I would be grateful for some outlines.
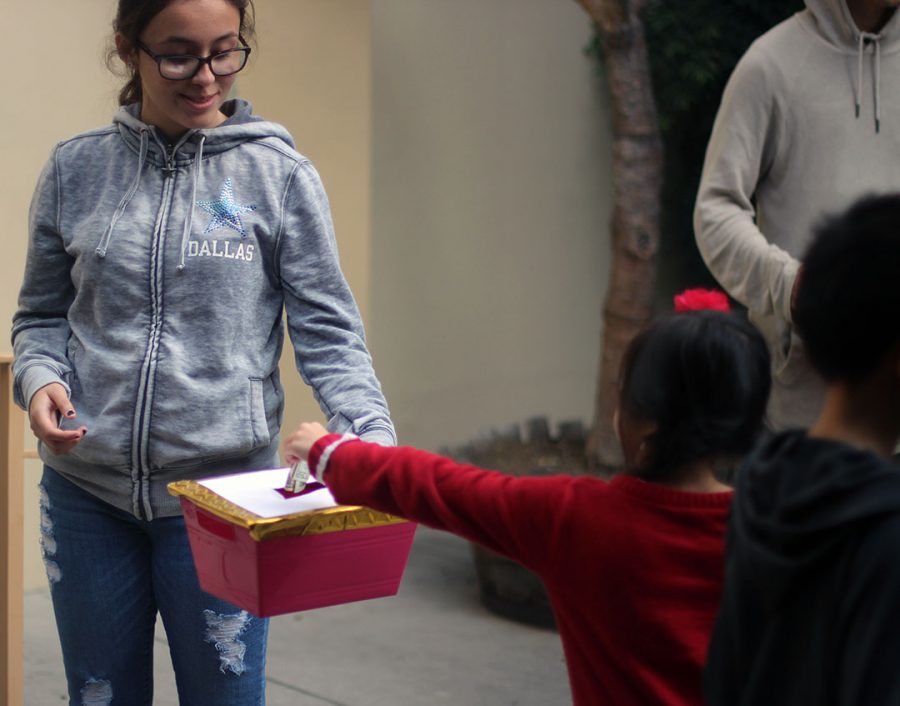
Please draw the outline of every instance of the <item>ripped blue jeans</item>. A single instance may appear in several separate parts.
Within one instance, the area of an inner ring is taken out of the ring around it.
[[[153,641],[157,613],[163,617],[181,705],[214,704],[218,706],[262,706],[265,702],[265,654],[268,623],[202,591],[198,584],[183,520],[180,516],[144,521],[112,507],[45,466],[41,487],[41,542],[62,650],[71,706],[151,705],[153,700]]]

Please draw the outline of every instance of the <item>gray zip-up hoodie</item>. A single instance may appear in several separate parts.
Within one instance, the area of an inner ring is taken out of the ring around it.
[[[791,322],[790,301],[799,263],[815,224],[824,214],[841,211],[863,193],[900,190],[900,12],[896,12],[878,35],[859,32],[844,0],[806,0],[807,8],[772,29],[750,47],[728,81],[709,144],[695,211],[695,229],[698,246],[711,272],[730,294],[749,308],[751,318],[767,336],[773,354],[774,376],[769,415],[775,428],[809,425],[821,405],[822,384],[809,367]]]
[[[30,210],[30,240],[23,284],[12,330],[16,402],[25,409],[38,388],[55,381],[67,387],[78,415],[72,426],[86,425],[88,433],[70,453],[56,456],[40,444],[41,459],[76,483],[115,506],[147,519],[179,513],[178,502],[165,491],[167,482],[276,465],[284,398],[277,368],[283,342],[282,311],[295,349],[298,371],[313,390],[333,432],[352,431],[371,441],[395,443],[393,426],[366,347],[358,309],[340,269],[327,198],[313,165],[294,150],[291,136],[280,126],[254,117],[245,101],[232,101],[223,108],[232,117],[215,129],[189,131],[173,146],[138,118],[137,106],[120,109],[111,126],[74,137],[56,147],[39,180]]]

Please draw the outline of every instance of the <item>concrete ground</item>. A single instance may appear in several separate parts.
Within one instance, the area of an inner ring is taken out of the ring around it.
[[[468,543],[453,536],[420,527],[398,596],[272,618],[267,667],[267,706],[484,706],[558,706],[572,703],[558,633],[512,622],[489,613],[480,604]],[[65,685],[49,594],[45,590],[25,595],[25,706],[49,706],[66,703]],[[159,622],[155,654],[156,686],[154,706],[178,706],[165,638]],[[185,704],[179,706],[216,706],[212,704]]]

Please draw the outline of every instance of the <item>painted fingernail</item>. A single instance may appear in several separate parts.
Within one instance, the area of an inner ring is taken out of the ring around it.
[[[67,417],[74,417],[75,415],[75,411],[74,409],[70,409],[65,413]]]
[[[82,431],[82,437],[83,437],[87,434],[87,430],[85,429],[83,430]]]

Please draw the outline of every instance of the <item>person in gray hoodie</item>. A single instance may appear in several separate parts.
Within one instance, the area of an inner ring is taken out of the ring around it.
[[[278,369],[285,317],[300,375],[311,386],[332,431],[354,433],[377,443],[395,444],[394,428],[366,346],[359,312],[340,268],[327,197],[317,172],[283,127],[254,116],[246,101],[226,99],[251,50],[244,39],[253,35],[253,8],[250,0],[120,0],[114,25],[117,52],[131,75],[112,124],[57,144],[39,180],[31,206],[27,262],[13,326],[15,401],[27,410],[45,467],[42,483],[42,542],[72,703],[152,703],[152,639],[157,610],[166,625],[181,703],[232,706],[263,703],[266,623],[199,590],[178,502],[166,492],[168,482],[280,465],[278,451],[284,400]]]
[[[729,293],[748,308],[751,320],[762,330],[772,350],[773,385],[768,421],[774,429],[809,426],[820,408],[823,391],[822,379],[809,366],[802,343],[794,331],[792,302],[799,269],[798,257],[807,245],[812,228],[824,211],[838,212],[866,192],[883,192],[900,188],[900,90],[895,78],[900,72],[900,0],[806,0],[806,8],[757,39],[739,62],[726,87],[708,147],[695,210],[695,236],[708,269]]]

